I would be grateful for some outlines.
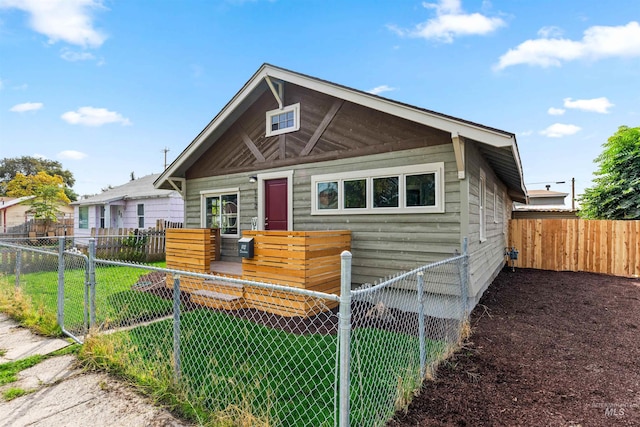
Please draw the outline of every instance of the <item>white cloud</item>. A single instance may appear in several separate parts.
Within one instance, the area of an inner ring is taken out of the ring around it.
[[[545,26],[547,27],[543,27],[539,30],[538,30],[537,34],[543,38],[550,38],[552,37],[557,38],[562,36],[563,32],[564,31],[560,28],[555,26]]]
[[[4,86],[4,83],[2,79],[0,79],[0,90],[2,90]]]
[[[79,52],[77,51],[73,51],[67,48],[63,48],[61,51],[60,57],[65,60],[72,62],[88,60],[96,59],[94,55],[88,52],[84,51]]]
[[[88,106],[84,107],[81,107],[77,110],[64,113],[61,118],[71,124],[79,124],[89,126],[99,126],[111,123],[119,123],[123,125],[130,125],[131,123],[129,119],[125,118],[119,113],[110,111],[103,108],[96,108]]]
[[[526,131],[520,132],[520,135],[524,137],[529,136],[533,134],[533,131],[532,130],[528,130]]]
[[[493,68],[500,70],[514,65],[523,64],[535,65],[543,67],[560,66],[565,62],[580,59],[588,59],[595,60],[608,57],[631,57],[640,56],[640,26],[637,22],[633,21],[623,26],[593,26],[584,31],[583,40],[576,41],[565,39],[545,31],[541,33],[543,37],[538,39],[527,40],[500,57],[498,64]],[[544,36],[545,33],[551,34],[551,38]]]
[[[43,103],[37,103],[28,102],[19,104],[12,106],[9,111],[14,112],[23,113],[21,112],[35,111],[39,110],[43,107]]]
[[[572,135],[576,133],[582,129],[576,125],[556,123],[539,132],[543,135],[552,138],[560,138],[566,136]]]
[[[434,9],[436,13],[436,17],[419,24],[413,29],[407,30],[391,25],[387,27],[402,36],[418,37],[428,39],[434,39],[447,43],[451,43],[455,37],[470,35],[484,35],[492,32],[506,24],[502,19],[495,17],[488,17],[479,13],[465,13],[462,9],[460,0],[441,0],[437,3],[428,3],[424,2],[423,6],[428,9]]]
[[[557,116],[562,115],[564,114],[566,110],[561,108],[550,107],[547,111],[549,115],[555,115]]]
[[[86,153],[85,153],[73,150],[64,150],[57,154],[58,159],[71,160],[80,160],[88,156],[87,155]]]
[[[564,106],[567,108],[599,113],[604,114],[609,114],[609,108],[615,106],[605,97],[599,97],[601,98],[587,99],[575,100],[575,101],[570,98],[564,98]]]
[[[47,157],[41,154],[37,153],[36,152],[33,156],[33,157],[45,160],[47,159]]]
[[[369,93],[376,95],[378,95],[382,93],[392,91],[396,89],[387,85],[381,85],[367,91]]]
[[[55,43],[61,40],[70,44],[86,47],[99,47],[106,40],[106,35],[93,27],[93,12],[98,9],[105,9],[101,0],[0,0],[0,8],[13,8],[21,10],[29,14],[29,26],[35,31],[48,37],[51,44]]]

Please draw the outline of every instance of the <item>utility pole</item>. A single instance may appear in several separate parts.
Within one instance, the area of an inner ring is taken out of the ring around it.
[[[167,166],[167,154],[170,150],[166,147],[162,150],[164,153],[164,170],[166,170]]]
[[[573,177],[571,181],[572,188],[572,192],[571,207],[572,211],[575,211],[575,178]]]

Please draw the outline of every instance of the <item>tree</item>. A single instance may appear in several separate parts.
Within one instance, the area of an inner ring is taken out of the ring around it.
[[[60,206],[71,203],[64,190],[65,186],[63,178],[57,175],[52,176],[42,171],[34,175],[26,176],[19,172],[17,173],[16,177],[7,184],[7,195],[11,197],[17,197],[34,196],[22,202],[31,206],[30,210],[36,220],[43,220],[46,234],[50,224],[57,221]]]
[[[604,151],[593,161],[599,164],[599,168],[594,174],[594,186],[586,189],[584,194],[580,197],[581,209],[579,214],[582,218],[593,219],[602,219],[623,220],[640,219],[640,176],[640,127],[630,128],[622,125],[615,134],[603,145]]]
[[[73,201],[77,200],[77,194],[71,189],[76,182],[71,171],[63,169],[61,162],[28,156],[24,156],[17,158],[5,158],[0,161],[0,196],[8,196],[7,184],[14,179],[18,173],[28,176],[32,176],[42,171],[52,176],[58,175],[63,179],[65,186],[65,192],[68,198]]]

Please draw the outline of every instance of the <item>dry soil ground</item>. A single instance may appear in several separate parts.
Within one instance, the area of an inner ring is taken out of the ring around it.
[[[413,426],[640,426],[640,281],[596,274],[517,269],[516,272],[504,271],[498,276],[472,314],[472,335],[466,345],[450,360],[439,367],[436,380],[426,383],[405,414],[399,414],[388,425],[393,427]]]

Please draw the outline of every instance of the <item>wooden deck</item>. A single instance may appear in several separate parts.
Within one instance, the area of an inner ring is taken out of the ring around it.
[[[254,237],[254,258],[240,262],[219,261],[215,248],[219,246],[219,234],[205,229],[191,233],[183,231],[172,240],[167,236],[167,252],[172,252],[172,257],[167,256],[167,267],[179,269],[189,266],[194,271],[228,277],[283,285],[298,288],[338,294],[340,289],[341,264],[340,253],[350,249],[351,237],[349,231],[244,231],[243,237]],[[313,298],[290,292],[278,291],[232,283],[221,279],[207,279],[183,276],[180,282],[181,289],[190,294],[192,301],[211,308],[231,310],[250,308],[284,316],[310,316],[334,307],[336,302],[317,301]],[[173,287],[173,277],[167,277],[167,286]]]
[[[243,273],[242,262],[218,261],[214,261],[210,263],[210,271],[215,274],[225,276],[241,278]]]

